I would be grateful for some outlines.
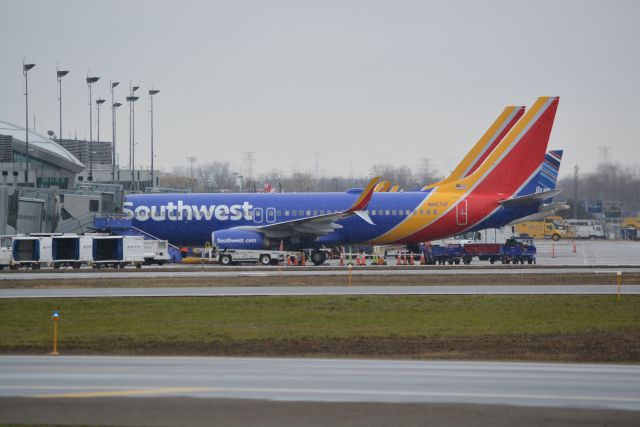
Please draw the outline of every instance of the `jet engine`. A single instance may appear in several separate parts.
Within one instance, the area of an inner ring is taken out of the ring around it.
[[[220,250],[231,249],[241,249],[258,250],[267,249],[269,245],[269,240],[261,233],[253,231],[234,228],[216,231],[212,233],[212,244]]]

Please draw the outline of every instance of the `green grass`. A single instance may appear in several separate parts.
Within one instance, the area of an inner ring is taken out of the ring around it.
[[[51,313],[56,309],[60,310],[60,342],[84,348],[99,349],[114,343],[123,348],[134,348],[138,345],[161,345],[165,343],[201,343],[232,340],[237,341],[268,339],[278,340],[312,338],[482,336],[491,335],[575,333],[640,330],[640,296],[624,296],[619,304],[612,296],[380,296],[346,297],[315,296],[311,297],[177,298],[63,299],[20,299],[0,301],[0,351],[26,347],[49,348],[52,335]]]

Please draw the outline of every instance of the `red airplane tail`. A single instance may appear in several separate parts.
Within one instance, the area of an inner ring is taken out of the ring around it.
[[[497,193],[505,198],[510,197],[536,173],[540,165],[544,160],[559,101],[559,97],[540,97],[516,124],[478,169],[466,178],[460,180],[455,183],[457,189],[471,190],[475,193],[486,192]]]

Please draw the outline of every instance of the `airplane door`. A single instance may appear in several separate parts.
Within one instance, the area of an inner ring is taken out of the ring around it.
[[[276,209],[273,207],[271,207],[266,209],[266,222],[270,223],[274,223],[276,220]]]
[[[255,223],[262,223],[263,221],[263,209],[261,208],[255,208],[253,214],[253,218]]]
[[[456,217],[457,225],[466,225],[468,220],[468,203],[466,199],[465,199],[456,205]]]

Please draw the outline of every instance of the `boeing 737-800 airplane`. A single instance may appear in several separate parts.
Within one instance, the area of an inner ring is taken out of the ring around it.
[[[128,195],[125,201],[125,212],[131,216],[133,227],[150,236],[167,240],[176,245],[203,246],[207,241],[220,248],[262,249],[267,248],[315,248],[354,244],[413,244],[443,238],[464,232],[504,226],[517,219],[537,213],[545,200],[556,195],[555,180],[549,179],[545,166],[545,155],[559,99],[555,97],[542,97],[525,113],[517,106],[511,112],[522,116],[518,120],[508,114],[494,130],[484,143],[484,148],[468,155],[469,160],[458,176],[411,192],[374,192],[379,179],[375,177],[365,189],[353,189],[343,193],[300,193],[232,194],[218,193],[196,194],[148,194]],[[321,264],[323,252],[317,250],[312,253],[312,260]]]

